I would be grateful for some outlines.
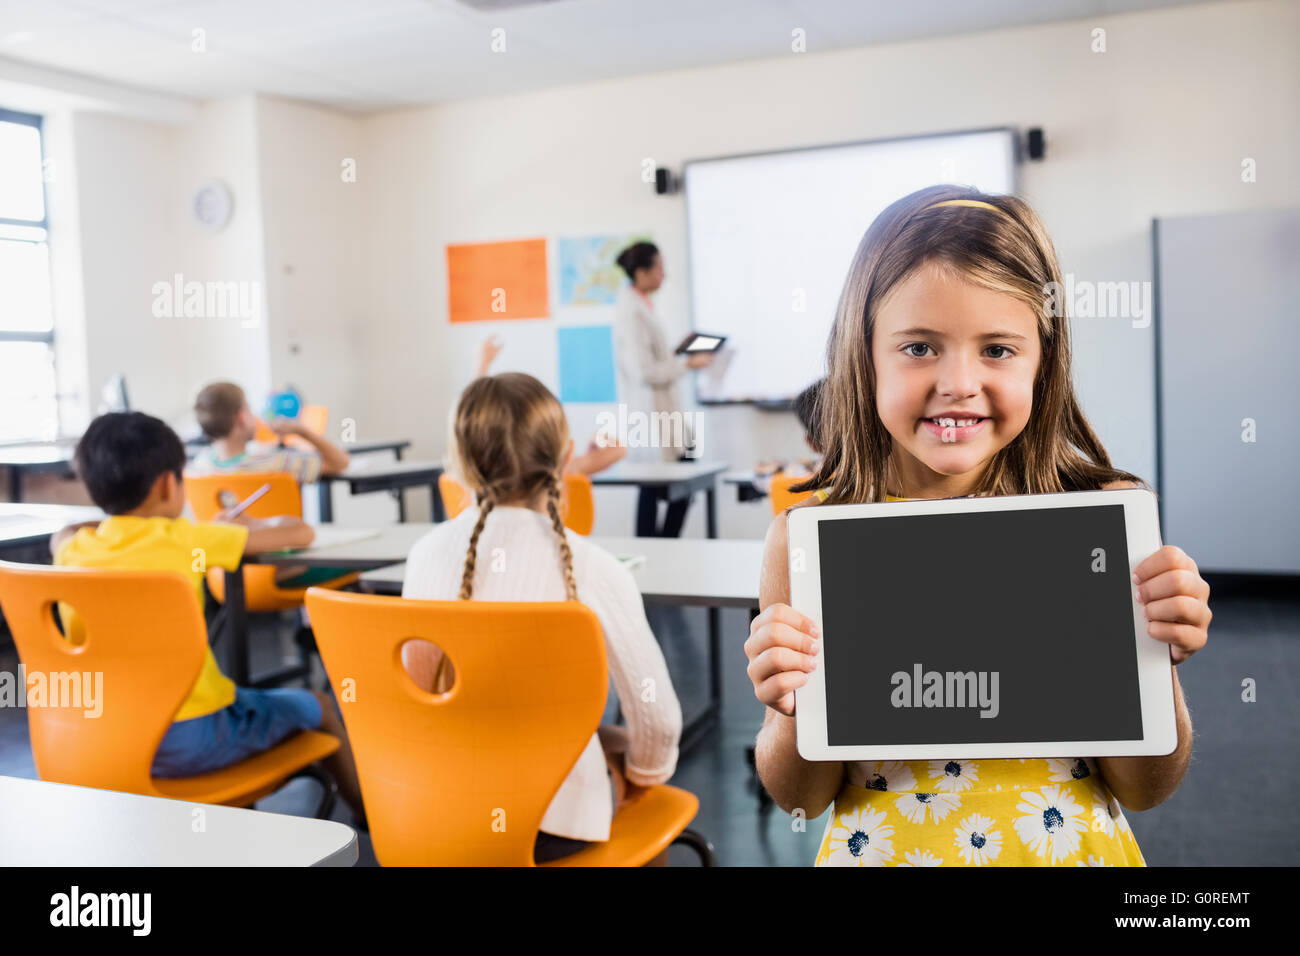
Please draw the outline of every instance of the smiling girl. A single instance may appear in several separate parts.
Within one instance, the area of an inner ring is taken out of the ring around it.
[[[800,506],[966,496],[1095,490],[1145,485],[1135,476],[1115,469],[1079,407],[1071,382],[1068,318],[1046,309],[1044,290],[1062,279],[1053,244],[1032,208],[1012,196],[987,196],[961,187],[937,186],[915,192],[886,208],[867,231],[852,262],[828,345],[828,374],[819,409],[824,459],[821,467],[799,490],[818,492]],[[761,608],[745,646],[756,697],[767,706],[755,753],[761,780],[780,807],[815,817],[832,804],[816,865],[1146,865],[1121,809],[1145,810],[1167,800],[1186,773],[1193,730],[1177,677],[1173,674],[1178,733],[1177,749],[1167,756],[857,762],[803,760],[795,748],[794,694],[816,666],[819,634],[813,622],[789,606],[786,510],[768,529],[760,588]],[[1152,637],[1170,644],[1172,664],[1180,663],[1207,643],[1209,589],[1189,556],[1167,545],[1136,566],[1134,579]],[[935,575],[952,572],[975,555],[935,555]]]

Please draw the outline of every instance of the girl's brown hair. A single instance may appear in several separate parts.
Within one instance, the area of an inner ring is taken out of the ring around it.
[[[1079,407],[1071,380],[1068,318],[1063,307],[1047,308],[1048,291],[1064,287],[1054,247],[1041,221],[1029,205],[1014,196],[988,195],[959,186],[943,185],[923,188],[891,204],[875,219],[860,242],[843,289],[828,344],[828,374],[818,399],[816,421],[825,456],[818,471],[791,491],[827,490],[826,503],[855,503],[886,500],[888,463],[893,443],[877,412],[876,378],[872,358],[872,337],[879,308],[892,291],[926,263],[935,263],[973,283],[1025,302],[1039,318],[1040,361],[1035,378],[1031,414],[1026,427],[991,459],[973,493],[977,495],[1007,495],[1100,489],[1106,483],[1122,479],[1146,485],[1134,475],[1116,469]],[[927,208],[936,203],[955,199],[979,201],[997,207],[955,205]]]
[[[561,471],[569,437],[567,422],[561,403],[537,378],[521,373],[504,373],[477,379],[466,388],[457,407],[454,425],[454,450],[462,477],[478,498],[479,515],[470,538],[459,597],[467,601],[472,595],[478,541],[488,516],[496,505],[517,502],[530,505],[543,490],[547,496],[547,509],[558,540],[568,600],[577,600],[572,554],[561,517]]]

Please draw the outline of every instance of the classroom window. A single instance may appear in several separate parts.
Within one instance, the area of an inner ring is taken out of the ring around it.
[[[51,280],[40,117],[0,109],[0,409],[0,442],[55,439],[58,428]]]

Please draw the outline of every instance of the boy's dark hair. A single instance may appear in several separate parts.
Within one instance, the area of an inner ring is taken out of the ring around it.
[[[659,254],[658,248],[650,242],[641,241],[633,244],[624,250],[617,259],[617,263],[625,272],[630,279],[635,280],[635,274],[638,269],[653,269],[655,259]]]
[[[147,497],[155,481],[168,470],[181,478],[187,460],[183,444],[175,432],[162,420],[140,412],[114,412],[99,416],[91,423],[79,441],[75,451],[75,468],[95,504],[110,515],[122,514],[139,506]]]
[[[819,419],[818,408],[825,379],[820,379],[799,393],[794,401],[793,408],[804,430],[810,444],[820,454],[823,450],[822,442],[818,432],[818,425]]]
[[[233,431],[236,418],[246,402],[245,392],[238,385],[227,382],[217,382],[209,385],[202,389],[196,397],[194,410],[198,423],[206,436],[213,440],[225,438]]]

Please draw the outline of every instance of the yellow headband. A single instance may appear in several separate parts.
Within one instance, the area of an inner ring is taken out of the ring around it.
[[[938,202],[924,208],[923,211],[941,206],[957,205],[986,208],[1001,213],[1005,212],[998,207],[983,201],[964,199],[952,199]]]

